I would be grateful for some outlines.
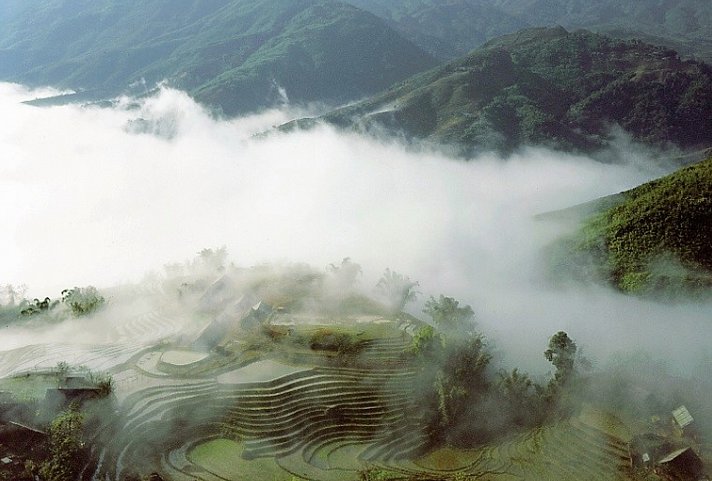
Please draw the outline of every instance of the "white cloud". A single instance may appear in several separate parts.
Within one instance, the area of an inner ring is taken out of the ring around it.
[[[558,227],[534,221],[533,214],[565,207],[635,186],[662,173],[632,151],[627,165],[605,164],[583,157],[530,148],[505,160],[492,155],[463,162],[432,151],[413,152],[398,145],[326,128],[254,139],[252,135],[290,119],[289,112],[273,111],[233,121],[217,121],[183,93],[167,89],[137,105],[126,99],[113,109],[69,107],[35,108],[18,102],[38,95],[15,85],[0,85],[0,192],[3,228],[0,232],[1,282],[27,283],[34,295],[57,295],[63,287],[92,284],[102,286],[140,278],[144,272],[190,257],[201,248],[226,245],[234,261],[242,266],[280,258],[322,266],[347,256],[364,265],[370,283],[387,266],[420,281],[424,292],[452,295],[472,304],[484,327],[505,348],[517,348],[524,359],[540,358],[548,336],[563,327],[600,352],[613,349],[600,343],[634,344],[642,329],[660,335],[671,317],[690,319],[689,327],[679,332],[681,340],[695,340],[709,312],[681,307],[663,307],[597,289],[561,293],[544,286],[538,267],[538,249],[559,234]]]

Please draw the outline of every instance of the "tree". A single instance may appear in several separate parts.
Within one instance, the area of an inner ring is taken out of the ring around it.
[[[61,413],[51,422],[49,429],[49,447],[50,455],[40,468],[41,477],[46,481],[71,481],[75,479],[82,464],[81,460],[84,453],[84,445],[82,440],[83,416],[76,405],[72,405],[68,410]]]
[[[331,264],[327,267],[327,271],[331,276],[334,281],[335,285],[334,287],[342,293],[353,288],[359,275],[363,273],[360,265],[352,261],[350,257],[342,258],[340,265]]]
[[[0,285],[0,297],[6,305],[10,307],[14,307],[17,303],[22,301],[28,289],[26,285],[15,286],[11,284],[4,285]]]
[[[29,317],[38,314],[45,313],[53,309],[59,304],[59,300],[51,301],[50,297],[46,297],[41,301],[36,298],[31,302],[24,300],[20,305],[20,314]]]
[[[498,393],[500,400],[498,404],[503,412],[508,417],[507,422],[518,427],[536,426],[541,424],[545,418],[544,393],[544,388],[530,379],[528,375],[515,368],[510,372],[500,371],[497,386]]]
[[[409,277],[405,276],[386,268],[385,272],[376,285],[376,289],[389,302],[392,312],[395,314],[401,313],[406,304],[415,300],[418,293],[415,289],[420,284],[415,281],[411,281]]]
[[[207,248],[202,249],[198,254],[197,260],[202,268],[210,272],[215,272],[220,273],[225,271],[228,255],[227,248],[224,246],[215,249]]]
[[[72,289],[66,289],[61,292],[62,296],[62,302],[66,304],[70,309],[73,315],[77,317],[84,316],[94,313],[97,310],[105,303],[105,298],[99,294],[98,290],[92,286],[88,286],[84,288],[75,287]]]
[[[474,313],[472,309],[469,305],[462,307],[459,306],[459,302],[453,298],[440,295],[439,300],[432,297],[426,302],[424,307],[423,312],[430,315],[436,326],[448,335],[452,335],[456,333],[473,333],[475,324],[474,321]]]
[[[431,326],[427,325],[419,328],[415,333],[411,341],[408,351],[422,361],[428,363],[432,362],[442,354],[443,345],[441,336],[435,332],[435,329]]]
[[[450,442],[460,445],[488,439],[491,434],[488,429],[486,400],[491,388],[487,369],[493,356],[487,347],[484,337],[473,329],[458,336],[448,337],[446,346],[445,338],[436,332],[432,326],[427,326],[420,329],[414,338],[414,345],[425,362],[421,363],[420,382],[430,388],[424,397],[428,406],[426,430],[432,444]]]
[[[586,390],[588,380],[581,373],[591,368],[589,361],[579,355],[575,342],[569,338],[565,332],[560,331],[550,338],[548,349],[544,353],[546,359],[550,361],[556,369],[554,376],[549,383],[545,394],[549,407],[549,414],[556,414],[560,416],[569,416],[580,405],[579,400]]]
[[[564,386],[571,380],[574,374],[577,348],[575,342],[568,337],[567,332],[560,331],[550,338],[548,348],[544,354],[546,359],[552,363],[556,369],[554,376],[554,383],[559,386]]]

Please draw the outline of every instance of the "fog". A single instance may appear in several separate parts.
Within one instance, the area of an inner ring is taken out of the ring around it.
[[[434,149],[345,133],[322,127],[308,132],[257,134],[309,112],[283,109],[229,121],[216,119],[181,92],[163,88],[156,96],[137,102],[125,98],[113,108],[67,106],[40,108],[24,105],[20,101],[50,95],[50,91],[30,91],[16,85],[0,84],[0,198],[3,227],[0,231],[0,283],[28,284],[30,296],[57,297],[62,288],[92,284],[101,287],[140,280],[147,272],[160,270],[164,264],[189,259],[204,247],[226,246],[234,263],[245,266],[272,261],[305,262],[318,267],[349,257],[363,266],[362,288],[370,289],[386,266],[420,282],[421,299],[443,293],[472,305],[481,328],[515,365],[524,363],[536,371],[548,369],[542,354],[551,333],[565,329],[595,362],[621,350],[654,349],[679,367],[691,366],[710,349],[703,343],[712,333],[710,305],[666,305],[627,297],[601,287],[579,285],[563,290],[547,284],[539,250],[564,232],[566,227],[533,219],[536,214],[566,207],[639,185],[671,169],[650,160],[650,153],[623,140],[619,145],[621,162],[605,163],[585,157],[529,147],[505,159],[491,153],[468,161],[453,159]]]

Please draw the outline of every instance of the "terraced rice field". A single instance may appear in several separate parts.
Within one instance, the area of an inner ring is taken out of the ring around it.
[[[133,389],[130,394],[121,396],[121,409],[124,414],[119,435],[113,440],[96,478],[120,479],[128,467],[150,459],[150,469],[161,469],[175,479],[244,479],[230,475],[227,464],[217,461],[216,451],[242,463],[247,470],[269,467],[289,479],[293,476],[315,480],[352,479],[365,461],[389,462],[417,451],[424,443],[415,419],[410,419],[413,372],[388,361],[398,362],[404,346],[401,340],[377,345],[374,352],[382,362],[380,368],[294,366],[270,360],[259,361],[250,365],[199,379],[175,378],[163,373],[152,374],[148,364],[162,354],[157,351],[148,352],[137,358],[135,369],[126,371],[126,380],[137,374],[149,381],[144,389]],[[224,439],[225,432],[233,439]]]
[[[222,384],[239,384],[263,382],[300,372],[309,369],[302,366],[289,365],[271,360],[263,360],[252,363],[248,365],[222,374],[217,377],[217,381]]]
[[[108,335],[111,339],[121,342],[139,343],[146,346],[153,345],[161,341],[189,334],[197,333],[200,329],[204,327],[205,323],[197,323],[192,319],[169,305],[143,311],[128,318],[122,318],[120,322],[115,323],[113,331]]]
[[[63,361],[75,366],[83,366],[96,371],[108,370],[127,361],[143,348],[139,345],[123,344],[89,345],[63,343],[65,344],[54,344],[32,345],[8,351],[0,352],[0,378],[30,372],[55,368],[58,363]]]
[[[210,473],[221,479],[227,479],[237,481],[251,481],[261,479],[267,479],[277,481],[291,481],[292,476],[281,468],[272,458],[263,458],[252,460],[245,460],[241,455],[244,447],[242,443],[224,439],[216,439],[201,443],[191,449],[188,455],[188,459],[193,465],[202,467],[205,471],[202,476],[209,477]]]
[[[183,350],[172,350],[163,353],[160,358],[160,361],[167,364],[175,366],[186,366],[201,361],[208,357],[208,353],[199,352]]]
[[[413,466],[403,472],[427,471],[440,472],[456,469],[477,479],[488,480],[545,480],[604,481],[629,480],[626,470],[629,458],[625,440],[612,434],[598,423],[594,424],[583,415],[551,426],[533,430],[515,437],[508,441],[476,450],[462,451],[449,449],[437,451],[415,461]]]
[[[446,449],[421,456],[426,443],[414,407],[413,390],[414,372],[401,354],[409,338],[409,325],[398,326],[396,337],[362,341],[358,364],[334,367],[302,356],[298,365],[266,358],[245,366],[224,366],[212,373],[190,378],[182,369],[198,362],[209,361],[208,355],[166,345],[158,346],[137,342],[139,338],[168,339],[179,331],[183,321],[171,322],[169,315],[157,313],[138,316],[118,329],[121,342],[99,345],[64,344],[36,345],[0,353],[0,376],[56,366],[59,360],[113,372],[120,414],[101,441],[105,447],[98,455],[91,479],[120,481],[130,469],[142,472],[161,471],[170,479],[211,481],[267,479],[282,480],[345,481],[358,479],[358,470],[369,464],[405,475],[463,476],[484,481],[527,480],[626,481],[627,448],[622,430],[590,412],[571,420],[518,435],[506,441],[469,451]],[[171,365],[171,370],[161,369],[162,363]]]
[[[28,345],[14,349],[0,352],[0,378],[33,371],[52,369],[60,362],[66,362],[73,366],[83,366],[95,371],[109,371],[125,363],[139,352],[159,342],[177,335],[185,328],[187,320],[171,316],[168,311],[155,310],[145,312],[114,322],[109,329],[103,329],[101,333],[92,332],[88,337],[96,338],[90,342],[80,338],[77,342],[68,341]],[[29,330],[25,337],[33,339],[33,332]],[[98,331],[94,326],[87,326],[87,330]]]

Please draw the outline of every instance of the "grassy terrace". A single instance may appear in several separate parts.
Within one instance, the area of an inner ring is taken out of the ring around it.
[[[56,388],[58,379],[56,374],[39,374],[21,375],[14,377],[0,379],[0,391],[4,391],[12,393],[17,400],[39,400],[44,398],[47,389]]]
[[[251,481],[261,479],[279,481],[292,481],[294,478],[277,464],[273,458],[262,458],[251,460],[247,460],[241,457],[244,447],[243,443],[225,439],[216,439],[199,444],[189,451],[188,458],[191,462],[209,472],[222,478],[237,481]]]

